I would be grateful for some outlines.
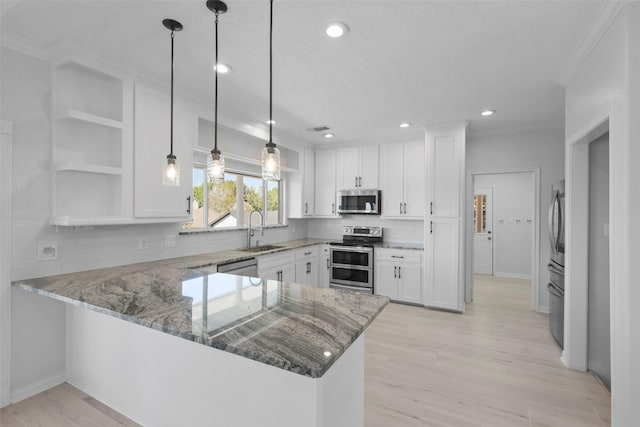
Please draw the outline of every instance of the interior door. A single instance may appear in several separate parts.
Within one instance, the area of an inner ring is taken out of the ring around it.
[[[474,239],[474,269],[473,267],[474,274],[482,274],[493,275],[493,241],[492,188],[476,188],[474,191],[474,219],[473,223]]]

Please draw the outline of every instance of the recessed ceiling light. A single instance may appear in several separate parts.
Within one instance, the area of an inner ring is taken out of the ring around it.
[[[486,111],[482,111],[481,115],[484,116],[490,116],[492,115],[497,111],[493,110],[484,110]]]
[[[334,38],[338,38],[346,34],[349,30],[348,26],[345,24],[338,22],[329,25],[326,30],[326,34],[330,37]]]
[[[324,351],[324,353],[323,353],[325,357],[329,357],[333,354],[329,351]]]
[[[399,125],[402,128],[406,128],[410,127],[411,124],[408,122],[404,122]]]
[[[266,123],[269,124],[275,125],[276,123],[276,121],[274,120],[267,120]]]
[[[335,137],[334,136],[334,134],[330,133],[326,133],[323,135],[325,139],[326,137],[327,139]]]
[[[231,71],[231,66],[227,64],[220,63],[218,64],[213,66],[213,69],[219,73],[221,74],[225,74]]]

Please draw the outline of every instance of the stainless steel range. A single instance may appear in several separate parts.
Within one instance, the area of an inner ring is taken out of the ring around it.
[[[373,244],[382,242],[383,227],[355,226],[344,226],[342,242],[332,242],[330,249],[330,288],[354,290],[373,294],[373,280],[374,270],[373,261],[374,257],[373,250]]]

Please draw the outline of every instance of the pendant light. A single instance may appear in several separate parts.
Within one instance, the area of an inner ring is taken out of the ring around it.
[[[170,123],[170,152],[166,159],[167,159],[163,172],[163,185],[168,186],[179,186],[180,182],[180,171],[179,164],[176,157],[173,153],[173,110],[174,104],[173,100],[174,92],[174,32],[183,30],[182,24],[172,19],[164,19],[162,22],[165,27],[171,31],[171,104],[170,108],[171,112]]]
[[[209,182],[216,183],[222,183],[224,180],[225,164],[225,160],[217,146],[217,134],[218,126],[217,122],[218,112],[218,63],[218,15],[227,12],[227,6],[222,0],[207,0],[206,4],[208,9],[215,13],[215,48],[214,79],[215,91],[214,136],[214,147],[207,158],[207,175]]]
[[[272,138],[272,129],[273,125],[272,108],[273,99],[272,92],[273,81],[272,74],[272,53],[273,23],[273,0],[270,0],[270,17],[269,60],[269,141],[263,149],[262,152],[262,176],[263,180],[280,181],[280,152]]]

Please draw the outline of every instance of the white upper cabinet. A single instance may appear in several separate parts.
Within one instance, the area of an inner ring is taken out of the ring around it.
[[[411,219],[424,219],[426,205],[425,192],[425,145],[423,141],[417,141],[400,144],[388,144],[382,146],[381,165],[382,189],[382,216],[388,218]]]
[[[425,280],[425,306],[457,311],[464,311],[465,267],[465,235],[464,230],[465,218],[464,214],[465,178],[465,125],[449,129],[437,129],[426,132],[427,161],[429,173],[429,184],[427,188],[429,205],[425,230],[425,246],[427,250]]]
[[[360,188],[367,189],[378,189],[379,181],[379,149],[378,145],[373,145],[369,146],[345,148],[337,151],[337,190]]]
[[[135,88],[134,177],[134,213],[136,217],[173,218],[188,221],[191,216],[192,170],[193,142],[196,134],[197,124],[195,117],[186,105],[174,102],[174,133],[173,152],[176,156],[180,167],[180,186],[164,186],[162,182],[163,168],[170,150],[170,96],[145,86],[137,84]]]
[[[289,198],[288,205],[288,214],[289,218],[300,218],[313,216],[315,211],[315,154],[313,150],[305,148],[299,152],[300,163],[302,164],[302,170],[290,174],[287,180],[288,189],[287,194]]]
[[[321,150],[316,152],[315,171],[315,216],[328,217],[337,217],[336,200],[337,196],[336,189],[336,150]]]
[[[116,224],[131,221],[132,213],[132,115],[133,82],[127,79],[74,60],[66,60],[53,65],[51,161],[51,179],[52,191],[50,223],[56,225],[91,225]]]

